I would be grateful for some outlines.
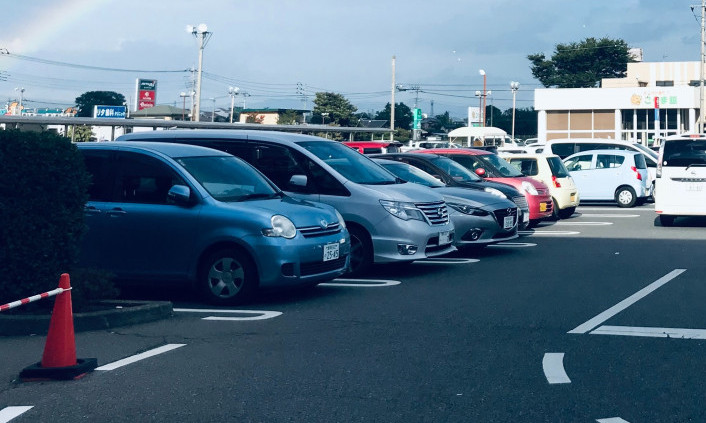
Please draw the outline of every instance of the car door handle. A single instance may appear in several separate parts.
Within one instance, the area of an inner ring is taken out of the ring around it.
[[[89,215],[93,215],[100,214],[103,212],[94,206],[85,206],[84,209],[84,214]]]
[[[110,216],[115,216],[124,215],[128,213],[124,210],[120,208],[115,208],[106,212],[107,215]]]

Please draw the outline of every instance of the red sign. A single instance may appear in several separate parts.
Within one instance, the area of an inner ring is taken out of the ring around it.
[[[156,104],[156,90],[157,80],[149,80],[137,79],[137,109],[141,110],[154,107]]]
[[[654,98],[654,107],[658,109],[659,107],[659,98],[660,97],[656,96]]]
[[[143,101],[139,101],[138,108],[139,106],[139,110],[141,110],[154,107],[155,106],[154,102]]]

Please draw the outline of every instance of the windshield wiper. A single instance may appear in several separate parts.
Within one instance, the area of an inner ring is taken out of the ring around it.
[[[269,199],[278,197],[282,197],[280,193],[256,193],[252,194],[249,194],[238,198],[239,201],[245,201],[257,199]]]
[[[687,170],[691,167],[693,166],[698,167],[706,167],[706,163],[692,163],[687,166],[685,170]]]

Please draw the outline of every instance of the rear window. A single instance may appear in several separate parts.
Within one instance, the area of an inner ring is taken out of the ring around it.
[[[690,140],[686,141],[677,140],[664,142],[662,166],[684,167],[692,165],[706,165],[706,140]]]
[[[575,153],[574,149],[575,143],[559,143],[557,144],[552,144],[550,148],[553,154],[555,154],[562,158],[565,158]]]
[[[638,154],[634,156],[635,160],[636,167],[639,169],[646,169],[647,167],[645,157],[643,154]]]
[[[520,171],[527,176],[536,176],[538,173],[538,167],[536,159],[531,159],[519,158],[515,159],[511,158],[509,161]]]
[[[566,167],[559,157],[549,157],[547,160],[553,176],[560,178],[564,178],[569,177],[569,173]]]

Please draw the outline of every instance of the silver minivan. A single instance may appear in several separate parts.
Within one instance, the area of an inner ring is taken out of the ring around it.
[[[158,141],[201,145],[228,152],[247,161],[263,173],[281,189],[293,197],[333,205],[343,216],[351,237],[351,274],[361,274],[373,263],[409,262],[450,253],[456,249],[453,245],[454,231],[443,197],[427,187],[404,182],[368,158],[339,142],[313,136],[275,131],[243,130],[167,130],[126,134],[117,139],[123,141]]]

